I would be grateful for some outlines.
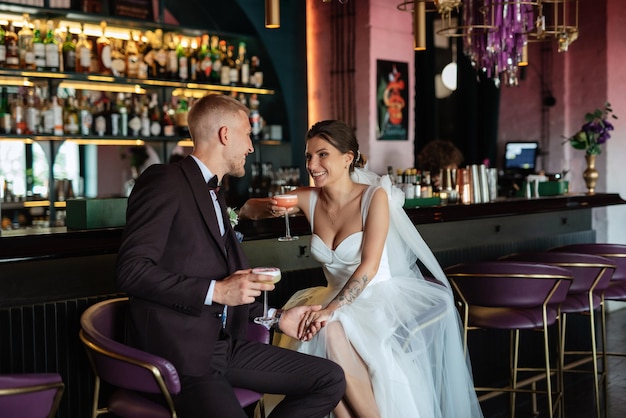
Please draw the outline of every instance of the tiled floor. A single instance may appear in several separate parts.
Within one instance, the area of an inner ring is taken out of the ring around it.
[[[588,375],[573,374],[565,374],[565,418],[594,418],[595,414],[592,376]],[[626,418],[626,357],[610,356],[608,364],[608,414],[607,418]],[[626,353],[626,309],[621,309],[607,314],[607,346],[609,352],[621,352]],[[485,418],[501,418],[509,416],[506,396],[499,397],[482,403]],[[518,406],[516,413],[517,418],[535,417],[531,412],[530,404],[522,398],[517,402]],[[536,417],[543,418],[548,416],[540,403],[539,407],[540,413]]]

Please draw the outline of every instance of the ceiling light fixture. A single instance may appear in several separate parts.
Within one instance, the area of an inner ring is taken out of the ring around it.
[[[280,28],[280,0],[265,0],[265,27],[272,29],[276,28]]]

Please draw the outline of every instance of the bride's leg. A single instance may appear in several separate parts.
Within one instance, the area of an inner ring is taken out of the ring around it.
[[[380,417],[373,391],[367,367],[363,360],[348,341],[345,335],[344,329],[340,323],[336,321],[331,321],[326,328],[327,348],[328,358],[339,364],[344,369],[347,385],[343,401],[337,407],[334,412],[338,418],[350,417],[369,418]]]

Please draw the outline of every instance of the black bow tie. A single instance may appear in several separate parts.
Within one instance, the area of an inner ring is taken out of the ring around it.
[[[218,192],[220,188],[218,184],[218,179],[216,175],[209,180],[207,184],[209,190],[213,190],[216,192]]]

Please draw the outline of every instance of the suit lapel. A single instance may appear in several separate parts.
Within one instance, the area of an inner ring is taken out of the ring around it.
[[[207,226],[211,236],[219,249],[220,247],[223,256],[227,261],[227,256],[224,245],[224,240],[220,232],[217,216],[222,216],[222,214],[216,214],[212,199],[201,171],[192,157],[187,157],[181,162],[181,166],[185,175],[187,178],[198,208],[203,220]]]

